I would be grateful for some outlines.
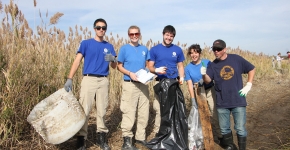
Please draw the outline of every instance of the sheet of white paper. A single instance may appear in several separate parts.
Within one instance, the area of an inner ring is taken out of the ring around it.
[[[135,73],[137,76],[138,81],[144,84],[146,84],[151,81],[151,78],[152,80],[155,76],[156,75],[150,72],[145,71],[147,70],[141,69]]]

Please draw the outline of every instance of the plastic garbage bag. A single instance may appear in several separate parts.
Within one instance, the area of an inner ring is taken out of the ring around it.
[[[156,137],[146,144],[147,147],[154,150],[188,150],[188,125],[186,116],[185,111],[186,110],[185,106],[184,97],[182,92],[179,86],[179,82],[173,79],[162,79],[159,83],[154,86],[154,92],[158,95],[159,99],[161,115],[161,120],[159,132],[157,133]]]
[[[72,92],[66,92],[64,88],[57,91],[48,97],[38,103],[32,110],[27,118],[27,120],[41,136],[47,143],[56,144],[62,143],[70,138],[76,134],[80,130],[83,125],[85,121],[85,114],[82,107],[74,96]]]
[[[198,109],[194,107],[192,107],[188,118],[188,127],[189,129],[188,134],[189,150],[202,150],[204,149],[203,136],[201,125],[200,119],[198,111]]]

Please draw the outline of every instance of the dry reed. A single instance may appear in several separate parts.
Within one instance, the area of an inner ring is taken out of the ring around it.
[[[25,141],[34,140],[40,143],[33,148],[38,149],[42,149],[44,144],[43,142],[27,122],[26,119],[29,113],[38,102],[63,87],[70,68],[75,57],[75,53],[81,40],[90,38],[94,36],[87,28],[75,26],[75,31],[71,27],[67,36],[63,31],[54,27],[48,29],[44,23],[37,27],[37,34],[33,32],[17,5],[11,0],[9,4],[5,6],[5,16],[10,16],[11,19],[3,18],[0,34],[0,65],[1,69],[0,76],[0,147],[17,147],[20,141]],[[228,53],[232,53],[240,55],[254,64],[257,70],[255,79],[258,80],[265,76],[276,76],[272,68],[269,56],[241,50],[242,49],[228,47]],[[117,70],[110,69],[110,73],[109,77],[110,85],[109,95],[110,103],[109,107],[114,108],[119,105],[122,87],[121,86],[122,74]],[[122,45],[129,42],[126,38],[115,36],[111,33],[110,36],[105,36],[106,40],[113,44],[117,53]],[[81,68],[79,68],[73,80],[73,93],[78,96],[80,83],[82,78]],[[204,45],[202,56],[213,61],[214,57],[209,46]],[[63,14],[58,12],[50,18],[50,25],[56,24]],[[159,41],[155,43],[150,39],[146,44],[149,49],[159,43]],[[185,96],[188,100],[189,96],[186,88],[186,84],[181,86]],[[187,44],[181,44],[178,40],[177,45],[181,46],[186,55]],[[153,98],[153,85],[149,84],[151,101]],[[187,58],[183,65],[186,65],[191,61]],[[0,0],[0,13],[2,10],[2,3]],[[40,19],[43,15],[39,12]],[[36,1],[34,0],[34,6],[36,6]],[[287,66],[283,65],[284,69]]]

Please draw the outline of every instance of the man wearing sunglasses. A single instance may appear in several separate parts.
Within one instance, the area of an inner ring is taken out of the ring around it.
[[[247,131],[245,126],[246,122],[246,109],[247,103],[245,98],[247,94],[251,89],[254,76],[255,72],[255,67],[249,62],[242,57],[238,55],[234,54],[227,54],[226,44],[223,40],[219,39],[215,41],[214,40],[212,48],[213,52],[216,57],[216,59],[206,67],[201,67],[200,71],[203,77],[204,83],[209,83],[213,80],[215,82],[216,100],[216,104],[221,132],[223,136],[219,144],[224,148],[228,150],[235,149],[231,127],[230,118],[230,114],[232,114],[235,123],[234,127],[236,131],[238,142],[239,150],[246,150],[246,143]],[[243,81],[242,74],[248,74],[246,86],[243,87]]]
[[[108,133],[108,129],[105,125],[105,121],[104,117],[106,113],[106,109],[108,105],[108,94],[109,82],[107,78],[109,71],[109,64],[112,68],[116,68],[117,65],[115,56],[116,54],[113,45],[103,40],[107,29],[107,22],[101,18],[96,20],[93,25],[95,32],[95,37],[90,39],[84,40],[82,41],[78,50],[76,56],[69,73],[68,78],[64,86],[65,89],[68,93],[72,88],[73,78],[83,58],[84,58],[83,74],[83,78],[81,83],[80,96],[79,101],[83,108],[86,115],[86,122],[77,134],[77,149],[81,150],[85,149],[85,139],[87,139],[87,134],[89,114],[92,109],[94,102],[97,110],[96,124],[97,126],[97,144],[101,149],[106,150],[111,150],[107,143],[106,134]]]

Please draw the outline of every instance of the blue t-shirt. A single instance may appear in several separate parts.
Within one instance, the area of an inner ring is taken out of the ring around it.
[[[211,63],[209,65],[207,68],[207,74],[215,83],[215,87],[217,103],[217,108],[230,108],[247,106],[246,98],[241,96],[240,97],[239,92],[243,87],[242,74],[243,74],[247,73],[255,68],[253,65],[242,57],[238,55],[234,54],[227,54],[227,58],[224,60],[215,60]]]
[[[185,81],[191,80],[193,84],[199,82],[202,77],[201,73],[200,72],[200,68],[202,67],[202,63],[196,64],[195,64],[191,62],[185,67]],[[210,65],[210,61],[207,59],[202,59],[201,61],[205,66],[206,67],[207,67],[209,63]],[[213,82],[212,82],[208,84],[204,84],[205,89],[206,88],[210,88],[209,87],[213,86]],[[201,84],[200,86],[202,86]]]
[[[177,78],[178,76],[178,74],[177,63],[182,62],[185,60],[183,52],[181,48],[173,44],[167,47],[161,44],[159,44],[151,48],[150,53],[150,61],[154,61],[155,62],[154,67],[156,68],[164,66],[167,67],[166,74],[158,74],[158,78],[160,79],[165,78]]]
[[[105,41],[99,42],[94,39],[95,38],[90,38],[92,39],[83,40],[80,45],[79,50],[76,52],[82,54],[84,58],[84,61],[83,74],[87,74],[104,75],[108,75],[109,73],[109,62],[105,61],[104,56],[105,58],[105,55],[110,53],[114,56],[116,56],[116,54],[113,45]]]
[[[118,61],[123,63],[123,67],[131,72],[135,72],[134,73],[141,69],[145,69],[146,65],[146,61],[150,59],[150,55],[148,50],[146,46],[140,45],[136,46],[136,47],[129,44],[128,44],[121,46],[118,56]],[[124,80],[130,80],[130,78],[128,75],[124,74]]]

